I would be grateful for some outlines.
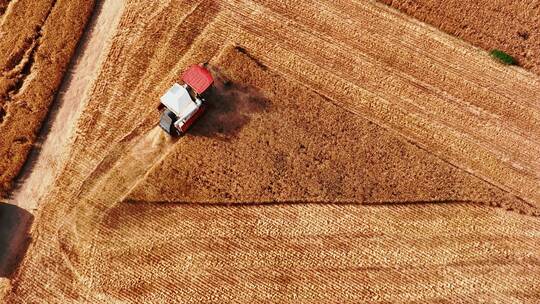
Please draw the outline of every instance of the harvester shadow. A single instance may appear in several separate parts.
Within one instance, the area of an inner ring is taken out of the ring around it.
[[[209,93],[207,97],[207,102],[208,106],[207,111],[193,127],[189,134],[195,136],[210,137],[224,140],[228,140],[236,136],[245,125],[252,119],[254,114],[268,111],[270,106],[270,101],[256,87],[229,81],[220,76],[218,72],[214,87]]]
[[[20,262],[30,243],[30,237],[28,232],[34,218],[32,214],[25,210],[17,206],[0,202],[0,277],[4,277],[9,278],[16,270]]]

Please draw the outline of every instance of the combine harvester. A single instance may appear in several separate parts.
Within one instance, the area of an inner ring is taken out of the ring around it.
[[[206,107],[206,97],[210,91],[214,81],[210,72],[202,65],[192,65],[183,73],[182,78],[183,85],[176,83],[160,98],[160,103],[157,110],[162,111],[159,125],[165,131],[173,137],[180,136],[186,133],[189,128],[204,112]]]

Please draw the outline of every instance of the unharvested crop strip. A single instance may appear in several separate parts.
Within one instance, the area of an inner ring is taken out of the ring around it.
[[[24,38],[16,36],[11,37],[17,42],[18,49],[24,49],[23,56],[10,50],[8,45],[3,45],[3,52],[10,55],[3,66],[5,75],[9,75],[5,82],[2,99],[6,103],[12,104],[6,110],[8,118],[4,118],[2,125],[2,143],[0,149],[1,156],[4,160],[1,165],[0,186],[1,195],[6,195],[14,186],[13,181],[19,176],[41,126],[55,97],[70,58],[74,53],[78,41],[94,5],[94,0],[61,1],[53,0],[41,0],[35,4],[39,9],[39,14],[32,21],[32,26],[24,25]],[[10,22],[10,26],[19,26],[18,14],[23,14],[31,17],[33,12],[27,8],[34,6],[33,0],[17,0],[10,3],[9,14],[5,16],[3,28]],[[28,142],[19,145],[15,139],[23,136],[27,138]]]
[[[1,77],[5,77],[14,78],[18,75],[11,75],[13,71],[19,66],[23,64],[23,67],[19,70],[24,70],[25,63],[22,63],[26,60],[33,60],[31,57],[38,47],[39,47],[41,38],[43,34],[43,27],[47,21],[57,2],[57,0],[53,0],[48,10],[46,11],[41,23],[37,25],[34,31],[33,37],[29,41],[25,41],[24,45],[21,49],[17,51],[15,55],[11,57],[6,66],[2,72]],[[20,74],[24,72],[18,72]]]
[[[41,24],[36,27],[32,41],[29,48],[20,54],[25,54],[13,68],[21,67],[16,76],[10,75],[8,78],[15,79],[4,93],[4,97],[0,106],[0,127],[5,128],[6,118],[11,112],[8,108],[24,86],[28,77],[31,73],[42,41],[44,27],[50,16],[56,6],[57,0],[54,0],[45,15]],[[7,152],[7,155],[3,155],[7,164],[4,168],[9,168],[4,172],[0,173],[0,196],[11,187],[11,182],[19,173],[20,167],[21,169],[24,161],[14,161],[13,152]],[[32,140],[26,135],[20,135],[13,138],[8,136],[2,140],[7,145],[18,147],[24,147],[21,152],[29,149],[27,144]],[[31,114],[36,115],[34,106],[23,100],[17,106]],[[9,170],[13,163],[18,167],[15,171]],[[12,130],[16,132],[18,130]]]
[[[48,10],[42,23],[36,28],[34,36],[27,55],[26,60],[17,76],[16,75],[17,80],[12,87],[8,90],[6,95],[6,99],[4,103],[4,107],[12,101],[13,97],[17,95],[22,87],[23,87],[26,79],[31,73],[32,68],[35,61],[36,56],[40,46],[43,33],[43,28],[55,6],[56,6],[57,0],[54,0],[51,5],[50,9]],[[2,119],[0,114],[0,127],[2,124]],[[22,57],[21,60],[25,60]]]

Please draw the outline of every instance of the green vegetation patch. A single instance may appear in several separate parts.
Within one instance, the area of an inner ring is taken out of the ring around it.
[[[495,49],[490,52],[490,55],[498,60],[503,63],[509,65],[515,65],[517,64],[517,60],[515,58],[508,54],[503,51],[496,49]]]

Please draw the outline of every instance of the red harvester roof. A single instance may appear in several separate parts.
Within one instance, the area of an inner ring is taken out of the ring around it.
[[[192,65],[183,73],[182,77],[182,81],[187,84],[194,89],[196,93],[201,94],[205,91],[211,86],[213,82],[213,78],[210,72],[205,68],[201,66],[197,65]]]

